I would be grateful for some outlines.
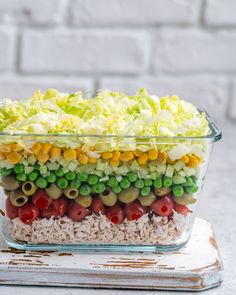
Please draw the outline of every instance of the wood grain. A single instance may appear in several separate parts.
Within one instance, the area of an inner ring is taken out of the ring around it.
[[[187,245],[178,251],[170,253],[155,252],[151,253],[95,253],[61,252],[51,251],[37,252],[33,251],[31,252],[9,248],[1,240],[0,249],[0,284],[43,285],[81,287],[121,288],[140,289],[198,290],[202,290],[217,286],[222,282],[223,269],[215,237],[210,224],[205,220],[197,218],[194,225],[192,235]]]

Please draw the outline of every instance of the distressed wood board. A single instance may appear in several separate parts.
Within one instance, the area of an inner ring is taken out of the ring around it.
[[[139,289],[150,289],[185,290],[198,291],[211,288],[221,284],[223,273],[223,268],[214,234],[211,225],[206,221],[196,217],[192,235],[187,245],[178,251],[166,253],[157,252],[147,253],[100,253],[56,252],[52,251],[42,252],[37,252],[17,250],[7,247],[1,239],[0,250],[0,284],[39,285],[77,287],[89,287]]]

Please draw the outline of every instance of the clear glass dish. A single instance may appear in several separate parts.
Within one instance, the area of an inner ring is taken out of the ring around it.
[[[12,134],[0,133],[0,159],[2,190],[3,195],[1,199],[6,199],[5,204],[1,206],[7,216],[1,218],[2,230],[5,241],[10,246],[18,249],[31,250],[74,250],[123,251],[166,251],[178,249],[186,243],[190,236],[213,144],[221,138],[221,133],[211,119],[207,116],[211,132],[208,136],[196,137],[161,137],[109,136],[87,135],[81,136],[57,134],[44,135],[36,134]],[[114,145],[120,147],[114,152]],[[173,154],[178,158],[173,160]],[[147,147],[144,152],[143,145]]]

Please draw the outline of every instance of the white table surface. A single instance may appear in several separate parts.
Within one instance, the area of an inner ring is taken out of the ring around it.
[[[204,195],[199,208],[198,215],[210,221],[214,227],[225,270],[225,276],[223,284],[221,286],[204,292],[204,294],[219,295],[225,294],[228,295],[236,295],[236,269],[235,265],[236,253],[236,125],[229,124],[222,124],[221,129],[223,129],[223,140],[215,145],[211,162],[202,195]],[[59,295],[63,294],[68,295],[78,294],[83,295],[93,295],[97,294],[110,295],[138,295],[157,294],[166,295],[176,293],[172,291],[159,291],[117,290],[69,288],[55,287],[36,287],[14,286],[0,286],[0,295],[10,295],[14,294],[21,295],[25,294],[36,295],[47,294],[54,295]],[[186,292],[181,292],[177,291],[176,294],[186,294]]]

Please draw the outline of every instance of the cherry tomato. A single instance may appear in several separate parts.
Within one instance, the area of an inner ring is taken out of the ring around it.
[[[6,201],[6,214],[10,219],[14,219],[14,218],[18,217],[18,213],[19,207],[14,206],[11,202],[9,198],[7,198]]]
[[[109,220],[113,223],[115,224],[119,224],[123,223],[123,222],[125,218],[125,214],[123,208],[118,204],[114,204],[116,205],[107,208],[106,211],[106,215]]]
[[[67,210],[68,206],[68,202],[66,198],[62,196],[58,199],[53,201],[53,203],[46,209],[44,209],[40,210],[40,213],[41,217],[50,219],[50,218],[54,216],[56,218],[63,217],[65,213]]]
[[[163,197],[154,202],[151,206],[151,208],[157,215],[164,216],[170,216],[172,214],[173,208],[173,201],[170,197],[164,196],[166,197]]]
[[[81,221],[87,216],[91,214],[91,210],[88,209],[83,207],[76,203],[77,202],[72,201],[69,206],[68,211],[68,217],[72,219],[74,221]]]
[[[174,210],[178,213],[182,214],[182,215],[186,216],[190,213],[192,213],[192,211],[188,209],[188,207],[184,205],[179,205],[181,204],[174,203]]]
[[[45,209],[49,207],[52,204],[53,200],[46,192],[45,190],[41,189],[39,189],[32,197],[32,201],[35,206],[39,209]]]
[[[26,224],[30,224],[35,220],[38,218],[39,214],[39,210],[34,204],[30,203],[27,203],[21,207],[19,207],[18,214],[19,217],[22,222]]]
[[[90,208],[92,212],[96,213],[100,213],[104,214],[105,212],[105,208],[100,197],[98,196],[94,198],[93,199],[92,203],[90,207]]]
[[[147,207],[142,206],[138,200],[135,201],[130,203],[129,203],[125,205],[125,213],[127,220],[129,220],[130,221],[139,219],[140,217],[147,213]]]

